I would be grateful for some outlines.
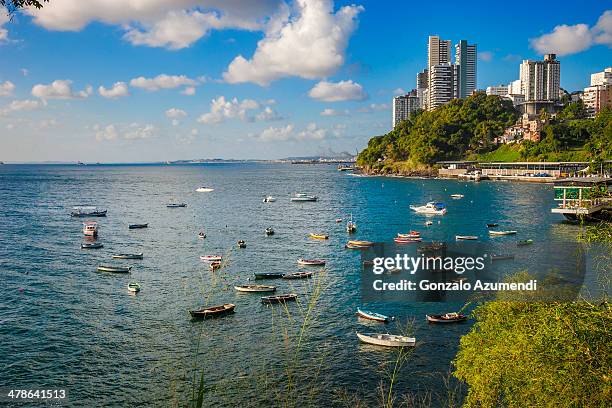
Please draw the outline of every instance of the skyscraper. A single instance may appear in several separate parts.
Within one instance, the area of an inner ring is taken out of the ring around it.
[[[457,93],[457,97],[464,98],[472,94],[476,88],[477,62],[477,45],[475,44],[469,45],[466,40],[460,40],[458,44],[455,45],[455,63],[458,68]]]
[[[452,99],[454,94],[453,89],[453,75],[450,57],[451,55],[451,40],[441,40],[439,36],[429,36],[428,43],[428,76],[427,109],[432,110],[444,103]],[[437,69],[435,78],[436,82],[435,87],[433,86],[434,76],[434,67],[442,67]],[[450,98],[448,97],[447,92],[450,86]],[[449,68],[446,67],[450,67],[450,77],[447,76]],[[447,78],[448,82],[443,81]]]
[[[455,84],[456,70],[455,66],[448,63],[444,64],[432,65],[429,77],[428,100],[428,110],[432,110],[449,102],[456,96],[456,88]]]
[[[556,60],[556,54],[546,54],[543,61],[523,60],[520,69],[521,92],[525,97],[525,102],[553,102],[560,99],[560,62]]]
[[[426,99],[429,80],[429,73],[428,69],[424,69],[424,70],[418,73],[416,79],[416,87],[417,95],[419,99],[421,109],[427,109],[427,101]]]
[[[411,114],[420,108],[420,101],[416,90],[412,90],[411,92],[405,95],[397,96],[393,98],[392,124],[394,128],[399,123],[404,120],[408,119]]]

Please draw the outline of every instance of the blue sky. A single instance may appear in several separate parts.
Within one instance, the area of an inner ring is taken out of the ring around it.
[[[428,2],[299,0],[291,1],[154,0],[146,3],[134,0],[91,0],[87,9],[77,0],[53,0],[42,11],[19,14],[10,22],[0,16],[0,161],[101,161],[106,162],[151,161],[212,157],[235,158],[276,158],[363,149],[369,137],[389,131],[391,120],[390,104],[394,93],[415,87],[415,74],[426,66],[428,34],[456,41],[463,39],[478,44],[478,88],[517,80],[520,60],[540,58],[543,52],[557,52],[561,61],[561,85],[570,92],[588,86],[590,75],[612,64],[612,14],[600,0],[567,4],[545,1],[512,4],[443,2],[431,10]]]

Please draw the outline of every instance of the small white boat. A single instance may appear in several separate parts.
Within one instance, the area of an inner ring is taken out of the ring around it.
[[[201,257],[200,255],[200,260],[207,262],[217,262],[222,260],[222,256],[218,255],[202,255]]]
[[[420,232],[416,231],[411,231],[408,233],[399,233],[396,235],[400,238],[416,238],[420,237]]]
[[[292,202],[316,202],[318,199],[318,197],[314,195],[310,195],[302,193],[296,193],[291,199]]]
[[[362,318],[386,323],[390,321],[392,318],[382,314],[374,312],[363,310],[362,310],[358,308],[356,314],[360,317]]]
[[[277,287],[269,285],[248,284],[246,285],[240,285],[234,286],[234,289],[240,292],[275,292]]]
[[[96,268],[98,272],[102,272],[123,273],[129,273],[131,269],[131,266],[124,267],[124,266],[101,265],[100,265]]]
[[[206,238],[206,234],[202,231],[201,230],[198,234],[198,236],[200,239],[204,239]]]
[[[136,282],[130,282],[127,287],[129,292],[134,293],[138,293],[141,289],[140,285]]]
[[[477,236],[465,235],[456,235],[456,240],[476,240],[480,237]]]
[[[432,215],[442,215],[446,214],[447,210],[444,204],[432,201],[423,206],[417,206],[411,205],[409,208],[418,213]]]
[[[95,222],[86,222],[84,223],[83,224],[83,233],[85,236],[89,236],[96,237],[98,234],[98,224]]]
[[[308,266],[323,266],[327,263],[326,262],[325,260],[320,260],[316,259],[312,260],[308,260],[300,258],[297,261],[299,265]]]
[[[462,194],[452,194],[449,196],[453,199],[459,199],[464,198],[464,195]]]
[[[128,259],[132,260],[139,259],[143,259],[143,253],[126,253],[122,254],[116,254],[112,255],[112,258],[115,259]]]
[[[351,213],[350,219],[347,223],[346,228],[347,233],[352,233],[356,232],[357,228],[357,224],[354,222],[353,221],[352,215]]]
[[[426,226],[430,226],[434,224],[433,223],[432,221],[426,221],[425,224]]]
[[[275,202],[276,200],[276,198],[272,196],[266,196],[263,200],[264,204],[265,203]]]
[[[416,343],[416,339],[412,337],[380,333],[356,333],[360,341],[364,343],[388,347],[404,347],[409,346],[413,347]]]
[[[196,189],[196,192],[213,192],[215,188],[203,186]]]
[[[516,230],[512,230],[498,231],[489,230],[488,232],[490,235],[497,236],[509,235],[513,235],[517,234],[517,232]]]

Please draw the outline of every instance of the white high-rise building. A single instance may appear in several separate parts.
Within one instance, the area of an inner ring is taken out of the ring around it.
[[[455,85],[456,81],[456,73],[457,71],[454,66],[449,63],[444,64],[434,65],[430,68],[429,78],[428,99],[428,110],[432,110],[450,101],[456,97],[457,89]]]
[[[591,81],[590,85],[592,86],[603,85],[607,85],[612,84],[612,67],[607,67],[604,71],[592,74],[591,75]]]
[[[428,88],[427,109],[430,110],[440,105],[433,106],[432,97],[435,93],[431,88],[432,84],[433,67],[440,65],[450,65],[451,59],[451,40],[443,40],[438,36],[429,36],[428,43]],[[438,90],[440,87],[440,73],[438,73]]]
[[[475,44],[469,45],[466,40],[460,40],[455,46],[455,64],[458,68],[456,85],[458,98],[464,98],[471,95],[476,89],[477,65],[477,47]]]
[[[420,109],[427,109],[427,92],[429,79],[428,76],[429,74],[428,69],[424,69],[424,70],[418,73],[416,77],[416,84],[417,84],[416,88],[417,96],[419,97],[420,105]]]
[[[521,94],[525,96],[525,102],[553,102],[559,100],[560,96],[560,63],[556,59],[556,54],[546,54],[543,61],[524,60],[521,65],[520,68]]]
[[[521,80],[519,79],[514,81],[513,81],[507,86],[509,95],[522,95],[521,84]]]
[[[412,90],[410,93],[403,95],[397,96],[393,98],[392,123],[393,129],[402,121],[408,119],[411,114],[420,108],[420,101],[416,90]]]
[[[486,88],[486,94],[489,95],[493,95],[504,96],[508,95],[508,86],[506,85],[501,85],[497,86],[490,86]]]

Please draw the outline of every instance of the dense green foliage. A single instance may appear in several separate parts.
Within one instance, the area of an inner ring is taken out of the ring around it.
[[[488,96],[482,93],[478,93],[467,98],[454,100],[434,111],[417,111],[407,120],[401,123],[393,130],[385,135],[372,138],[366,149],[358,155],[358,164],[371,166],[385,158],[390,161],[408,161],[413,163],[430,165],[441,160],[459,159],[468,154],[493,150],[493,139],[503,133],[504,128],[514,123],[518,116],[511,102],[496,96]]]
[[[365,149],[358,155],[358,164],[373,169],[388,169],[392,172],[398,162],[414,167],[434,165],[436,161],[470,159],[488,161],[599,161],[612,158],[612,109],[604,109],[594,118],[588,118],[582,101],[569,103],[553,117],[543,112],[541,118],[544,123],[539,142],[525,141],[517,145],[494,145],[494,139],[502,134],[505,128],[514,124],[519,115],[510,102],[497,96],[478,93],[465,99],[457,99],[431,112],[419,111],[385,135],[372,138]]]
[[[612,340],[612,311],[607,303],[594,305],[586,302],[560,303],[535,303],[492,301],[476,309],[474,313],[477,323],[470,333],[461,338],[459,351],[455,360],[456,376],[467,383],[469,387],[464,407],[609,407],[612,399],[610,369],[612,362],[610,347]]]

